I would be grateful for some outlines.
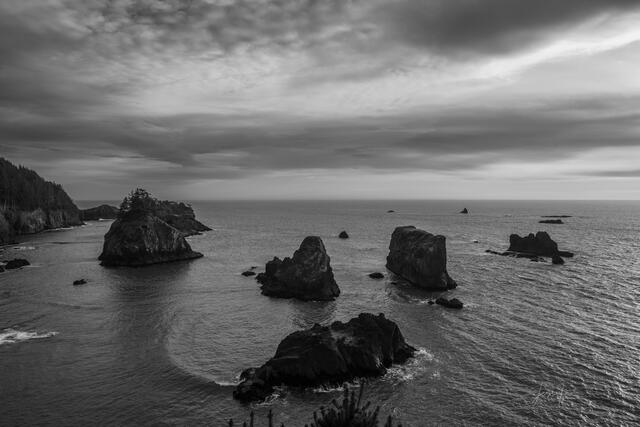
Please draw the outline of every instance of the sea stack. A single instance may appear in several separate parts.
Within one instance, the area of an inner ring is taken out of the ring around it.
[[[461,211],[458,213],[462,214],[468,214],[469,212],[467,208],[466,207]]]
[[[521,237],[515,233],[510,236],[510,245],[506,254],[513,253],[549,257],[559,256],[564,257],[573,257],[573,253],[565,251],[559,251],[557,243],[551,239],[548,233],[540,231],[535,234],[531,233],[525,237]]]
[[[103,266],[127,266],[136,267],[160,263],[199,258],[204,255],[192,250],[185,238],[184,232],[170,225],[155,214],[155,208],[159,202],[148,194],[145,190],[137,189],[124,200],[117,219],[112,224],[104,239],[103,251],[99,258]]]
[[[348,233],[345,231],[341,231],[343,232],[340,232],[338,237],[341,239],[348,239],[349,237]]]
[[[315,300],[332,300],[339,296],[340,290],[334,278],[330,262],[330,258],[320,237],[309,236],[304,239],[299,248],[294,254],[292,258],[287,257],[283,261],[276,257],[267,263],[264,273],[260,273],[256,279],[261,285],[262,294],[269,296],[283,298],[296,298],[304,301]]]
[[[397,325],[382,314],[376,315],[363,313],[346,323],[337,321],[328,326],[315,325],[309,329],[295,332],[287,336],[279,345],[274,356],[260,367],[247,369],[241,375],[241,381],[233,393],[234,398],[243,401],[262,401],[273,392],[275,386],[283,385],[309,387],[327,384],[339,384],[356,378],[382,376],[392,364],[401,364],[414,355],[415,349],[406,343]]]
[[[392,234],[386,266],[389,270],[418,287],[430,290],[446,290],[455,288],[457,284],[449,275],[446,268],[446,240],[444,236],[432,234],[412,226],[402,226],[396,228]]]

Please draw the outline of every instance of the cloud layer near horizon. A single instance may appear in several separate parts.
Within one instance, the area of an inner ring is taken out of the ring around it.
[[[544,199],[546,184],[550,197],[577,198],[639,198],[637,167],[630,160],[630,153],[639,153],[640,79],[631,71],[640,58],[640,2],[628,0],[574,0],[533,2],[512,0],[368,0],[94,0],[11,0],[0,3],[0,155],[31,167],[63,184],[74,198],[118,198],[132,186],[145,186],[164,197],[210,198],[295,197],[317,194],[327,197],[365,197],[360,181],[383,176],[385,192],[377,197],[479,197],[468,181],[492,184],[491,197],[527,197],[504,182],[523,181],[536,188],[529,196]],[[598,192],[575,194],[575,183],[580,180],[598,181]],[[418,196],[407,181],[422,187],[436,181],[442,185]]]

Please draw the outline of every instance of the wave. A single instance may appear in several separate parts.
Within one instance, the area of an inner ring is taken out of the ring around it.
[[[55,336],[59,333],[54,331],[51,332],[39,333],[35,331],[21,331],[9,328],[0,331],[0,345],[17,343],[34,339],[49,338]]]
[[[388,369],[386,376],[394,380],[404,382],[412,380],[425,372],[429,369],[429,364],[434,360],[434,356],[424,348],[419,348],[413,357],[403,365],[394,366]]]

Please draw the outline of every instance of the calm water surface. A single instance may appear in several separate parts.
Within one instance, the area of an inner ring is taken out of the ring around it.
[[[0,258],[25,257],[34,265],[0,275],[0,425],[225,425],[227,419],[246,420],[251,409],[262,415],[272,409],[278,422],[297,427],[311,420],[312,411],[341,395],[339,390],[281,390],[266,404],[243,405],[230,397],[241,370],[266,362],[286,333],[315,324],[348,319],[363,311],[385,314],[398,323],[408,342],[421,349],[415,359],[367,385],[367,395],[382,406],[382,413],[391,413],[406,425],[637,425],[640,419],[640,204],[619,202],[235,202],[193,203],[199,219],[214,230],[189,239],[193,248],[205,254],[205,259],[136,269],[104,269],[96,262],[109,222],[91,222],[83,227],[26,237],[17,245],[5,247]],[[446,236],[450,273],[460,286],[447,294],[465,302],[464,310],[453,311],[426,304],[437,295],[417,290],[389,276],[380,282],[367,278],[368,272],[383,271],[391,231],[398,225],[412,225]],[[254,279],[239,275],[249,267],[263,265],[274,256],[290,256],[307,234],[323,237],[342,295],[334,302],[322,303],[272,299],[261,295]],[[506,249],[510,232],[522,234],[547,229],[563,250],[575,251],[576,257],[561,266],[484,254],[485,249]],[[540,215],[570,214],[565,225],[538,224]],[[340,241],[336,235],[344,228],[352,238]],[[73,280],[87,278],[89,284],[72,287]],[[471,215],[456,214],[466,205]]]

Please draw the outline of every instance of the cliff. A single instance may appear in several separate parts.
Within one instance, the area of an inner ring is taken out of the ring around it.
[[[21,166],[15,166],[4,158],[0,158],[0,244],[12,243],[17,235],[38,233],[44,230],[81,225],[80,212],[71,199],[60,185],[43,179],[34,171]]]

